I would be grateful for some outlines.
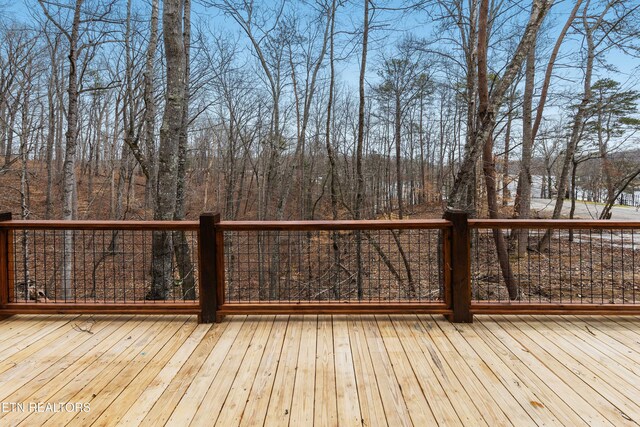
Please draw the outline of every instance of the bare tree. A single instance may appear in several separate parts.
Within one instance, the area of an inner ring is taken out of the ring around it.
[[[396,169],[396,188],[398,204],[399,218],[404,218],[404,180],[402,162],[403,155],[402,148],[403,121],[408,111],[426,90],[430,82],[429,68],[421,49],[415,49],[413,40],[408,39],[400,42],[397,55],[391,58],[384,58],[378,73],[383,80],[376,89],[378,93],[383,99],[389,97],[393,106],[395,155]]]
[[[158,157],[158,168],[156,200],[154,208],[154,220],[170,220],[174,218],[176,205],[178,156],[179,141],[183,126],[183,122],[185,95],[185,49],[183,31],[183,20],[184,12],[183,3],[179,0],[165,0],[163,8],[163,36],[166,59],[166,89],[164,113],[160,134],[160,143]],[[166,299],[172,284],[172,257],[173,253],[172,234],[166,231],[157,231],[153,236],[152,286],[147,295],[146,299]]]
[[[362,49],[359,79],[359,93],[358,114],[357,135],[355,159],[356,165],[356,195],[354,211],[355,219],[357,220],[362,218],[362,207],[364,195],[364,177],[362,165],[364,136],[365,114],[365,80],[367,60],[369,29],[370,14],[369,9],[370,0],[364,0],[364,14],[362,30]],[[362,237],[360,232],[356,231],[356,279],[358,298],[362,298],[362,257],[361,253]]]
[[[472,170],[481,151],[483,155],[483,167],[489,212],[490,218],[497,218],[498,212],[495,182],[495,166],[493,162],[493,150],[492,135],[496,120],[496,113],[503,100],[505,93],[515,78],[522,64],[533,44],[537,33],[553,1],[549,0],[534,0],[528,22],[521,39],[502,76],[496,76],[493,85],[493,90],[489,93],[489,81],[487,61],[489,6],[489,0],[482,0],[480,4],[478,27],[478,84],[479,102],[475,129],[470,144],[466,148],[462,162],[448,200],[449,207],[456,209],[470,210],[466,196],[472,184]],[[501,269],[511,299],[517,298],[518,294],[517,286],[514,282],[508,258],[505,238],[499,230],[494,230],[494,237]]]
[[[190,119],[189,113],[190,85],[191,14],[191,0],[184,0],[183,27],[184,61],[184,91],[182,107],[182,122],[179,136],[178,155],[178,161],[176,175],[176,203],[174,217],[175,221],[185,219],[186,200],[185,189],[188,136],[188,130]],[[175,256],[181,283],[183,299],[193,300],[196,298],[195,287],[195,274],[189,245],[184,231],[175,231],[172,236]]]
[[[535,81],[535,65],[536,55],[535,42],[527,58],[525,76],[525,89],[523,103],[523,143],[520,170],[514,210],[517,218],[526,219],[530,217],[531,205],[531,163],[534,144],[543,115],[553,71],[558,53],[566,35],[572,24],[583,1],[577,0],[558,37],[548,61],[536,112],[535,120],[533,122],[532,113],[533,92]],[[524,256],[528,239],[528,234],[524,229],[518,233],[518,256]]]
[[[155,134],[155,125],[156,107],[154,77],[155,64],[158,36],[158,28],[159,0],[152,0],[152,5],[150,21],[149,43],[146,54],[144,76],[144,90],[143,95],[145,106],[143,119],[144,123],[144,141],[147,152],[147,163],[151,166],[146,168],[147,170],[146,176],[147,180],[145,195],[146,205],[150,206],[153,199],[152,194],[155,187],[156,171],[157,162],[155,156],[156,149]]]
[[[113,3],[108,3],[100,8],[99,12],[86,15],[85,0],[75,0],[69,5],[52,3],[45,0],[38,0],[43,12],[47,18],[60,32],[68,43],[68,56],[69,65],[67,91],[67,127],[65,137],[65,149],[63,167],[62,202],[62,218],[66,220],[75,219],[77,215],[76,194],[76,158],[78,131],[78,117],[79,99],[84,74],[90,61],[94,58],[96,46],[100,45],[108,35],[108,31],[99,31],[98,24],[107,22],[112,11]],[[63,299],[72,298],[71,277],[73,245],[73,231],[65,230],[64,235],[63,278]],[[71,10],[71,17],[66,19],[66,10]],[[80,55],[84,55],[82,62],[79,62]],[[94,39],[91,35],[98,35]]]
[[[583,128],[585,115],[592,98],[592,80],[594,64],[597,54],[604,50],[602,45],[609,40],[615,32],[616,27],[638,9],[638,5],[627,10],[623,2],[616,0],[612,0],[605,3],[600,11],[594,14],[590,13],[591,5],[591,0],[586,0],[583,7],[581,18],[582,29],[586,46],[586,58],[584,66],[584,73],[582,99],[573,117],[571,128],[571,133],[565,148],[561,172],[557,180],[557,195],[552,218],[559,218],[561,213],[568,187],[568,179],[576,149],[579,143]],[[552,231],[548,229],[538,244],[538,249],[540,250],[548,247]],[[609,22],[606,18],[612,9],[615,16],[614,22]],[[606,29],[599,33],[606,21]]]

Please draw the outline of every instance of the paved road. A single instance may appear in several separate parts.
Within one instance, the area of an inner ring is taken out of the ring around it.
[[[581,219],[597,219],[604,205],[588,202],[576,201],[575,217]],[[635,207],[625,206],[614,206],[611,211],[613,220],[627,220],[640,221],[640,212]],[[555,204],[555,200],[534,198],[531,202],[531,209],[537,211],[552,212]],[[570,200],[565,200],[563,207],[563,215],[568,215],[570,207]]]

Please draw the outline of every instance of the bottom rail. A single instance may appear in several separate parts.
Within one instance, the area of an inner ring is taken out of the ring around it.
[[[157,303],[149,302],[147,303],[40,303],[9,303],[0,308],[0,316],[18,314],[200,314],[200,305],[196,302],[174,303]]]
[[[255,314],[280,314],[284,315],[305,314],[435,314],[452,315],[452,309],[445,304],[403,303],[284,303],[251,302],[224,304],[215,312],[217,316]],[[194,302],[156,303],[144,303],[10,303],[0,308],[0,318],[16,314],[190,314],[201,314],[200,304]],[[470,312],[475,315],[497,314],[502,315],[519,315],[523,314],[542,315],[640,315],[640,304],[542,304],[487,302],[472,304]]]
[[[278,303],[257,302],[253,303],[236,303],[224,304],[218,308],[217,315],[254,314],[452,314],[452,309],[443,303],[433,303],[429,304],[421,303],[344,303],[337,302],[331,303]]]
[[[490,314],[495,314],[506,315],[510,314],[555,315],[640,315],[640,304],[562,304],[544,303],[538,304],[520,303],[489,302],[485,303],[472,303],[470,312],[475,315]]]

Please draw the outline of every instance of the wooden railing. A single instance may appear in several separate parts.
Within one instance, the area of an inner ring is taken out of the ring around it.
[[[640,314],[640,221],[584,220],[549,220],[469,219],[472,252],[471,261],[472,276],[470,282],[473,297],[469,307],[474,314]],[[493,231],[498,231],[511,240],[508,252],[513,281],[519,292],[515,299],[509,299],[504,293],[506,281],[500,268],[494,242]],[[517,240],[520,233],[524,236],[524,251],[517,251]]]
[[[187,233],[191,252],[197,252],[197,241],[198,221],[52,221],[12,220],[10,214],[3,214],[0,218],[0,315],[28,313],[81,313],[142,314],[156,313],[197,314],[201,312],[196,288],[187,299],[172,288],[163,300],[148,299],[152,252],[151,241],[155,234]],[[197,261],[193,261],[193,270],[183,275],[197,286]],[[174,257],[167,270],[177,270]]]
[[[212,322],[233,314],[352,313],[421,313],[442,314],[455,322],[472,322],[474,314],[507,313],[566,314],[640,314],[640,258],[640,222],[540,220],[469,220],[463,212],[447,212],[443,220],[359,221],[221,221],[219,215],[203,214],[198,221],[19,221],[0,214],[0,315],[27,313],[198,313],[200,322]],[[508,246],[509,275],[501,269],[493,242],[497,232],[503,236]],[[174,244],[164,258],[169,264],[158,265],[154,239],[170,238]],[[506,294],[507,282],[518,288],[515,299]],[[163,277],[164,288],[157,297],[158,277]]]
[[[212,255],[207,258],[216,260],[215,279],[202,282],[216,285],[217,315],[257,313],[281,314],[304,313],[429,313],[452,314],[450,280],[451,253],[449,244],[452,222],[445,220],[362,221],[310,221],[216,222],[216,217],[205,218],[205,229],[213,229],[216,246]]]

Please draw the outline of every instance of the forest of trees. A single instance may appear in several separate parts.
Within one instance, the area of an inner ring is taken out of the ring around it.
[[[640,54],[640,2],[625,0],[545,0],[521,1],[457,0],[390,1],[368,0],[260,1],[248,0],[60,0],[28,0],[23,4],[0,9],[0,180],[3,184],[2,208],[28,219],[185,219],[206,211],[220,211],[224,219],[356,219],[440,215],[447,206],[476,216],[529,218],[533,174],[540,175],[547,195],[576,196],[579,187],[607,203],[603,217],[622,192],[640,184],[640,167],[627,153],[637,157],[639,81],[636,68]],[[189,259],[188,246],[179,232],[154,234],[154,277],[169,277],[163,258]],[[506,252],[503,234],[494,234],[498,254]],[[557,197],[553,216],[559,218],[565,197]],[[163,298],[163,284],[157,284],[153,298]],[[501,265],[507,284],[510,267]]]

